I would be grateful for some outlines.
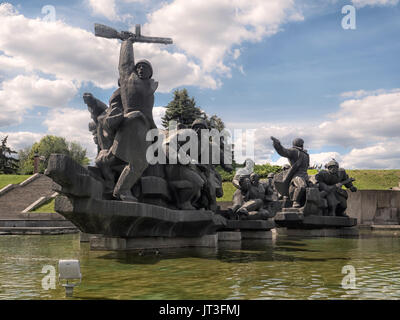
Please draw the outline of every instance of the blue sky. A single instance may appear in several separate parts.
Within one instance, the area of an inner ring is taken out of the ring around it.
[[[56,134],[83,143],[92,159],[96,152],[87,128],[89,116],[81,97],[84,92],[91,92],[106,103],[116,86],[119,41],[96,38],[92,36],[94,23],[103,23],[119,29],[132,29],[135,23],[141,23],[143,34],[173,37],[174,46],[136,44],[135,49],[136,58],[149,58],[155,70],[153,77],[161,83],[155,100],[154,117],[158,122],[175,89],[186,88],[199,106],[209,114],[216,114],[222,118],[229,129],[255,129],[255,160],[260,163],[271,162],[284,163],[272,148],[269,136],[274,135],[287,145],[298,136],[303,137],[315,163],[324,163],[334,156],[346,168],[400,168],[400,88],[400,45],[398,38],[400,27],[400,6],[397,0],[310,1],[277,0],[231,1],[219,1],[171,0],[166,2],[138,0],[82,0],[78,1],[15,1],[1,4],[0,18],[7,27],[0,31],[0,108],[9,113],[0,117],[0,136],[9,134],[9,141],[15,149],[22,148],[36,141],[45,134]],[[356,15],[356,30],[342,29],[342,6],[354,4]],[[46,4],[55,8],[56,20],[47,22],[41,11]]]

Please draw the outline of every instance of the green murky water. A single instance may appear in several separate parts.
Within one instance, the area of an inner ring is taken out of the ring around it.
[[[0,236],[0,299],[65,299],[65,290],[57,283],[56,289],[44,290],[42,286],[42,278],[46,275],[41,273],[43,266],[52,265],[57,269],[59,259],[80,259],[83,278],[82,284],[74,290],[74,299],[269,299],[400,299],[400,237],[391,233],[381,234],[363,233],[357,238],[320,238],[304,239],[279,236],[275,241],[247,241],[242,243],[241,248],[229,247],[214,249],[179,249],[162,252],[160,256],[150,252],[139,256],[137,252],[125,253],[90,251],[88,243],[79,243],[79,234],[52,236]],[[344,276],[341,269],[346,265],[352,265],[356,272],[356,289],[343,289],[341,284]]]

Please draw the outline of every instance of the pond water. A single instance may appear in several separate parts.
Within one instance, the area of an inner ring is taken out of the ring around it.
[[[45,274],[40,272],[45,265],[52,265],[57,269],[59,259],[80,259],[83,281],[74,291],[74,299],[400,299],[400,237],[392,233],[378,234],[364,231],[358,238],[312,238],[306,239],[278,236],[275,240],[263,241],[243,241],[240,248],[226,246],[215,249],[179,249],[164,251],[157,255],[152,251],[147,251],[142,254],[135,252],[119,252],[89,251],[89,243],[79,243],[79,234],[50,236],[0,236],[0,299],[65,299],[65,289],[56,282],[56,289],[43,290],[42,281]],[[342,284],[343,275],[342,268],[347,265],[353,266],[356,273],[355,289],[343,289]]]

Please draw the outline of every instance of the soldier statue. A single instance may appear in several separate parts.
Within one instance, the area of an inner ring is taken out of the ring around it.
[[[306,189],[308,186],[308,177],[307,170],[309,166],[309,155],[303,147],[304,143],[303,139],[299,138],[294,139],[292,148],[284,148],[281,144],[279,140],[274,137],[271,137],[275,149],[280,156],[288,158],[291,167],[285,172],[284,180],[282,182],[288,190],[289,197],[293,204],[292,203],[293,208],[300,208],[304,206],[305,200]],[[275,186],[279,185],[275,181]],[[283,193],[279,190],[280,193]]]
[[[333,159],[334,160],[329,161],[325,166],[327,170],[321,170],[315,175],[315,179],[319,186],[320,191],[326,197],[328,208],[328,216],[343,216],[348,217],[345,213],[347,206],[347,201],[348,195],[346,190],[342,189],[343,184],[347,188],[352,192],[356,192],[357,188],[351,183],[355,180],[353,178],[349,178],[346,172],[343,168],[339,168],[339,165],[337,161]]]

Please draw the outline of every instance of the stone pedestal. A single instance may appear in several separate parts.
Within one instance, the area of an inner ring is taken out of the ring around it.
[[[214,234],[216,230],[225,226],[226,219],[210,211],[188,210],[176,210],[144,203],[91,199],[93,198],[68,198],[64,196],[57,196],[55,203],[55,209],[85,233],[96,234],[100,234],[109,237],[125,238],[156,237],[175,238],[184,237],[201,237],[208,234]]]
[[[270,231],[256,231],[243,230],[241,233],[242,239],[246,240],[247,239],[272,239],[273,235],[273,233],[270,229]]]
[[[237,233],[236,237],[239,238],[240,233],[240,240],[253,239],[272,239],[272,234],[271,229],[275,228],[275,224],[272,219],[270,220],[227,220],[225,228],[220,229],[219,234],[223,233],[227,235],[222,238],[226,241],[236,241],[231,237],[230,239],[228,235],[231,232],[232,234]]]
[[[80,242],[90,242],[90,240],[91,238],[96,236],[100,236],[101,235],[91,234],[82,232],[78,232],[80,233]]]
[[[335,216],[322,216],[312,215],[306,216],[302,214],[295,211],[297,209],[292,209],[293,211],[288,210],[283,212],[278,213],[275,217],[275,222],[279,227],[283,227],[291,229],[314,229],[337,228],[341,228],[352,227],[357,225],[357,219],[355,218]]]
[[[218,232],[218,241],[241,241],[242,237],[242,236],[241,232],[237,231],[222,231]]]
[[[199,237],[175,237],[171,238],[165,237],[153,237],[131,238],[123,238],[99,236],[91,237],[90,240],[90,250],[132,250],[151,249],[174,248],[197,247],[217,247],[218,239],[217,233],[212,235],[206,235]]]
[[[275,224],[273,220],[269,219],[270,220],[227,220],[226,222],[226,226],[223,226],[225,227],[219,229],[219,231],[237,230],[244,231],[242,230],[255,231],[260,231],[258,230],[268,231],[274,228],[275,228]]]
[[[308,229],[299,229],[279,228],[277,231],[279,235],[297,236],[302,237],[337,237],[354,236],[358,236],[359,232],[358,228],[354,227],[347,227],[345,228],[330,228]]]
[[[332,216],[304,215],[299,212],[298,209],[289,208],[279,213],[275,216],[275,222],[280,228],[277,229],[278,234],[283,234],[293,236],[316,237],[354,236],[358,236],[359,232],[355,226],[357,225],[357,219],[348,217]]]

